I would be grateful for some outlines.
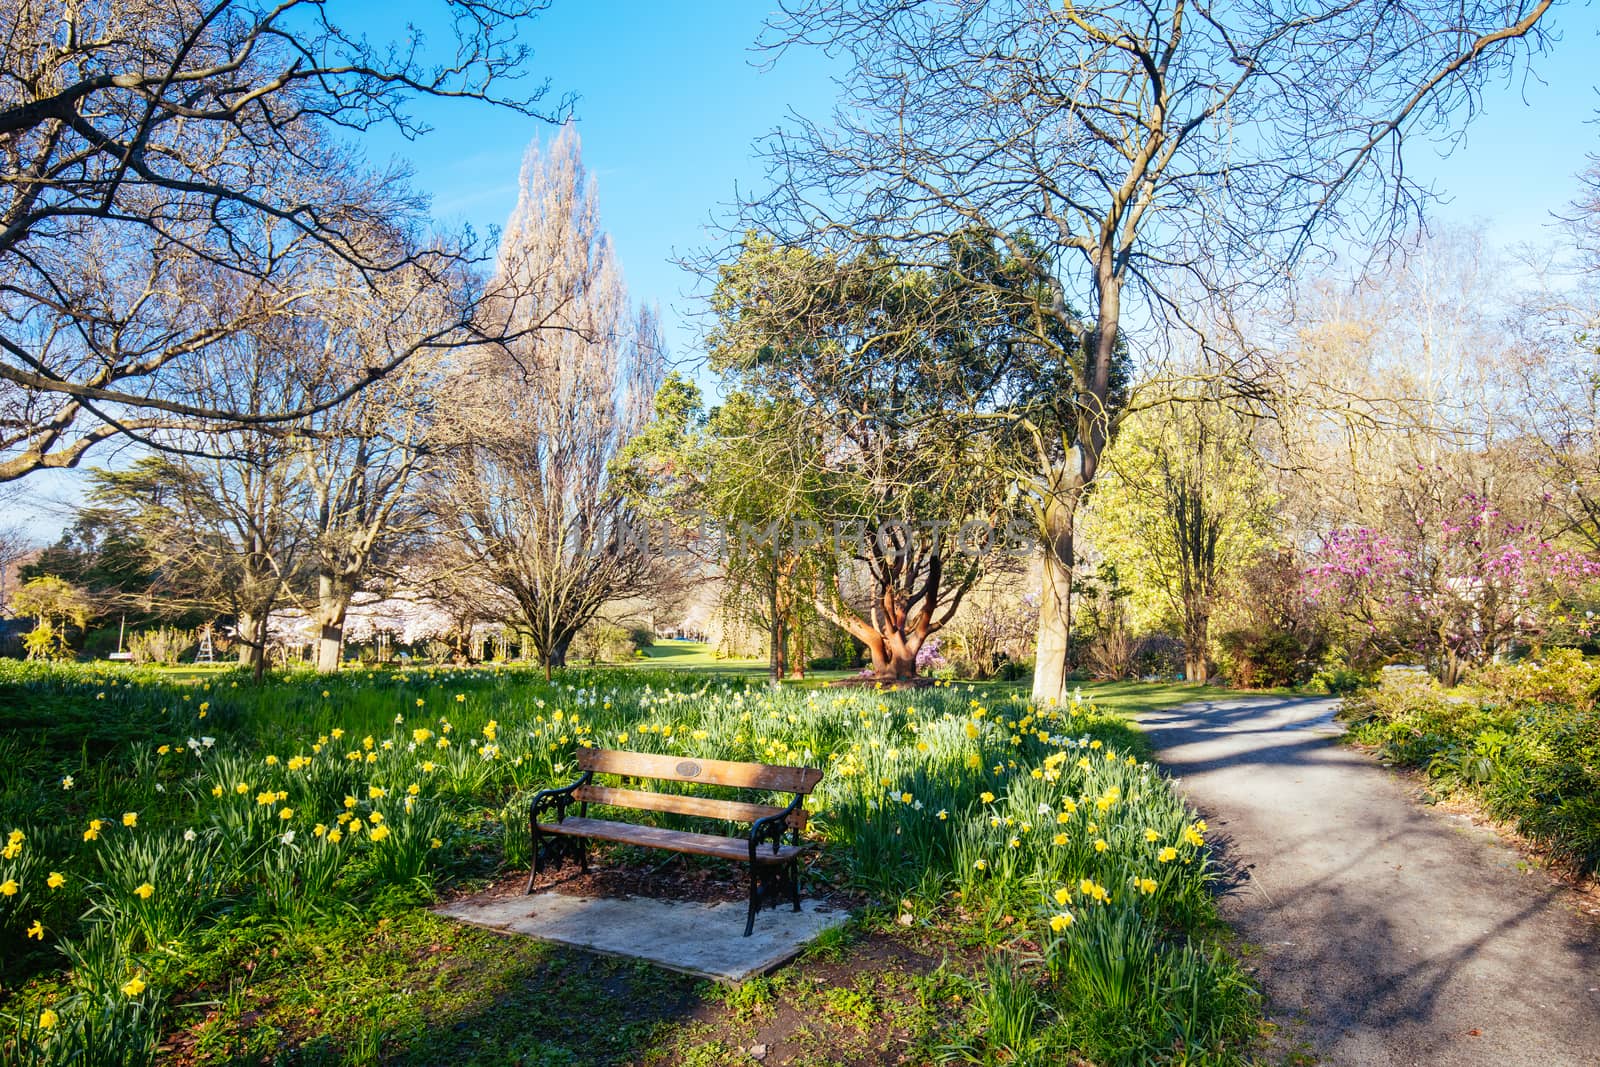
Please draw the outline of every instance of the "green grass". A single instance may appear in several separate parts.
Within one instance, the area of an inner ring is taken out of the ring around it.
[[[1255,1024],[1255,1004],[1235,965],[1217,948],[1203,827],[1148,762],[1143,737],[1109,707],[1178,702],[1196,696],[1190,687],[1091,686],[1066,707],[1032,708],[1014,686],[954,684],[906,692],[790,686],[691,670],[568,670],[549,685],[532,669],[404,669],[274,677],[262,688],[227,670],[177,678],[150,670],[0,664],[0,757],[11,771],[0,788],[0,832],[15,827],[17,846],[0,864],[0,880],[19,889],[0,899],[1,1060],[29,1063],[148,1063],[156,1040],[178,1045],[197,1063],[280,1062],[710,1062],[742,1043],[737,1019],[770,1011],[756,998],[736,1004],[651,967],[621,965],[451,927],[420,909],[440,895],[527,865],[526,800],[537,789],[570,780],[578,744],[824,767],[809,831],[821,849],[811,891],[830,885],[862,902],[873,944],[837,938],[785,974],[810,1014],[785,1018],[792,1046],[819,1060],[872,1059],[890,1047],[917,1058],[1016,1059],[1022,1036],[1080,1050],[1102,1062],[1236,1062]],[[915,941],[922,964],[886,964],[872,955],[886,938]],[[661,814],[661,824],[713,830],[703,822]],[[1012,961],[1006,971],[985,970],[986,957]],[[590,1020],[607,1035],[582,1044]]]

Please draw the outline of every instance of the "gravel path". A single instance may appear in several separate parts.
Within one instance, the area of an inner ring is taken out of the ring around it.
[[[1579,914],[1576,896],[1526,864],[1491,832],[1416,801],[1406,781],[1359,752],[1335,743],[1334,700],[1267,697],[1196,703],[1139,716],[1162,760],[1209,823],[1230,880],[1221,911],[1250,947],[1274,1019],[1283,1025],[1286,1049],[1311,1049],[1323,1064],[1357,1067],[1516,1065],[1600,1067],[1600,924]]]

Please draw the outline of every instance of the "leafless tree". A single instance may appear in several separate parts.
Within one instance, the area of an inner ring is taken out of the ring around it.
[[[1501,368],[1515,402],[1512,412],[1521,436],[1520,448],[1533,467],[1545,473],[1551,499],[1564,511],[1567,530],[1585,543],[1590,551],[1600,553],[1600,160],[1582,174],[1582,191],[1565,218],[1573,252],[1577,252],[1576,276],[1559,279],[1567,284],[1545,284],[1522,296],[1515,318],[1518,349],[1514,358],[1503,361]]]
[[[296,476],[303,480],[315,587],[312,617],[318,627],[317,670],[330,673],[339,669],[346,613],[354,595],[373,581],[384,560],[423,534],[430,522],[412,488],[431,462],[430,434],[434,423],[435,393],[446,381],[443,351],[416,347],[417,339],[432,335],[448,295],[439,293],[436,279],[418,269],[395,272],[379,290],[364,286],[346,270],[344,285],[330,285],[322,300],[311,307],[320,344],[316,352],[303,354],[314,400],[319,391],[337,390],[351,368],[386,364],[402,351],[414,352],[401,366],[348,399],[289,425],[297,445]]]
[[[259,680],[265,668],[269,617],[296,585],[306,562],[308,486],[295,470],[301,446],[292,435],[248,427],[225,431],[161,431],[163,447],[123,469],[95,471],[91,505],[111,512],[136,533],[156,580],[152,592],[173,608],[198,609],[234,620],[240,664],[253,667]],[[224,404],[247,410],[281,404],[300,405],[313,390],[311,370],[300,356],[315,349],[294,322],[275,319],[274,324],[228,335],[225,358],[212,361],[188,383],[189,394],[209,403]]]
[[[0,481],[44,468],[74,466],[95,443],[124,434],[161,448],[160,429],[204,430],[282,423],[341,400],[404,362],[412,350],[392,350],[384,361],[356,369],[308,406],[241,409],[202,403],[180,388],[194,365],[225,357],[227,339],[285,313],[307,297],[302,271],[306,257],[333,254],[374,287],[402,268],[448,275],[471,251],[448,243],[373,244],[362,237],[375,227],[415,227],[421,205],[407,193],[401,172],[368,168],[343,137],[385,123],[411,137],[425,129],[406,109],[419,96],[497,101],[527,115],[564,115],[566,101],[541,110],[545,86],[502,92],[522,74],[529,52],[519,35],[545,0],[439,0],[434,9],[453,29],[454,47],[436,55],[416,29],[392,44],[375,44],[340,27],[318,0],[286,0],[265,6],[241,0],[11,0],[0,8]],[[474,340],[475,298],[470,291],[451,290],[458,299],[417,347]]]
[[[909,263],[932,263],[957,233],[975,233],[1002,244],[1046,289],[1042,311],[1077,342],[1065,352],[1073,416],[1053,426],[1017,423],[1034,440],[1036,461],[1017,480],[1032,497],[1045,553],[1034,697],[1061,698],[1067,665],[1075,514],[1117,426],[1112,374],[1130,322],[1173,328],[1193,321],[1197,304],[1279,281],[1330,231],[1388,237],[1417,216],[1426,198],[1401,165],[1406,139],[1445,132],[1474,109],[1482,82],[1539,44],[1549,0],[1342,0],[1291,7],[1261,3],[1211,5],[1179,0],[1008,0],[908,3],[903,0],[794,0],[771,25],[768,48],[821,47],[842,62],[841,99],[829,123],[796,119],[767,141],[773,191],[746,204],[736,229],[754,225],[788,242],[878,248]]]
[[[9,599],[12,591],[9,586],[13,569],[34,551],[36,547],[32,539],[21,529],[14,527],[0,527],[0,609],[9,604]]]
[[[455,381],[442,398],[436,448],[442,460],[433,485],[441,528],[463,554],[512,599],[546,670],[563,665],[571,639],[607,602],[644,590],[651,571],[649,546],[641,542],[634,513],[614,488],[608,465],[645,420],[659,376],[662,348],[654,315],[632,311],[609,240],[600,229],[596,193],[581,163],[578,136],[569,125],[544,155],[531,145],[523,169],[519,201],[505,232],[488,312],[511,338],[476,350],[459,364]]]

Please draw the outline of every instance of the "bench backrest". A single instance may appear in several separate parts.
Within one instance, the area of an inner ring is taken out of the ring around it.
[[[822,777],[821,769],[703,759],[583,747],[576,758],[580,770],[620,776],[802,794],[810,794]],[[573,798],[584,802],[707,817],[747,823],[783,812],[782,807],[686,795],[589,785],[576,789]],[[803,829],[808,815],[803,808],[795,809],[788,821],[791,826]]]

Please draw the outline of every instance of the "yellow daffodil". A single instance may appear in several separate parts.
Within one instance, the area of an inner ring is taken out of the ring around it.
[[[55,1028],[59,1022],[59,1016],[54,1010],[46,1008],[41,1013],[38,1020],[38,1025],[41,1030],[49,1030]]]
[[[143,900],[149,900],[154,893],[155,889],[151,883],[146,882],[135,888],[134,893]]]
[[[1050,926],[1053,932],[1060,933],[1070,926],[1074,921],[1073,916],[1067,912],[1060,912],[1050,918]]]
[[[131,998],[139,996],[147,987],[142,978],[137,975],[121,986],[121,991],[127,996]]]
[[[42,941],[44,937],[44,929],[40,920],[36,919],[26,932],[27,937]]]
[[[46,885],[53,890],[61,888],[65,883],[65,877],[59,872],[51,871],[46,880]]]
[[[137,812],[127,812],[122,815],[121,821],[124,827],[132,828],[137,826],[138,816]]]
[[[1176,859],[1178,854],[1176,849],[1168,845],[1162,849],[1158,855],[1158,862],[1167,863]]]

